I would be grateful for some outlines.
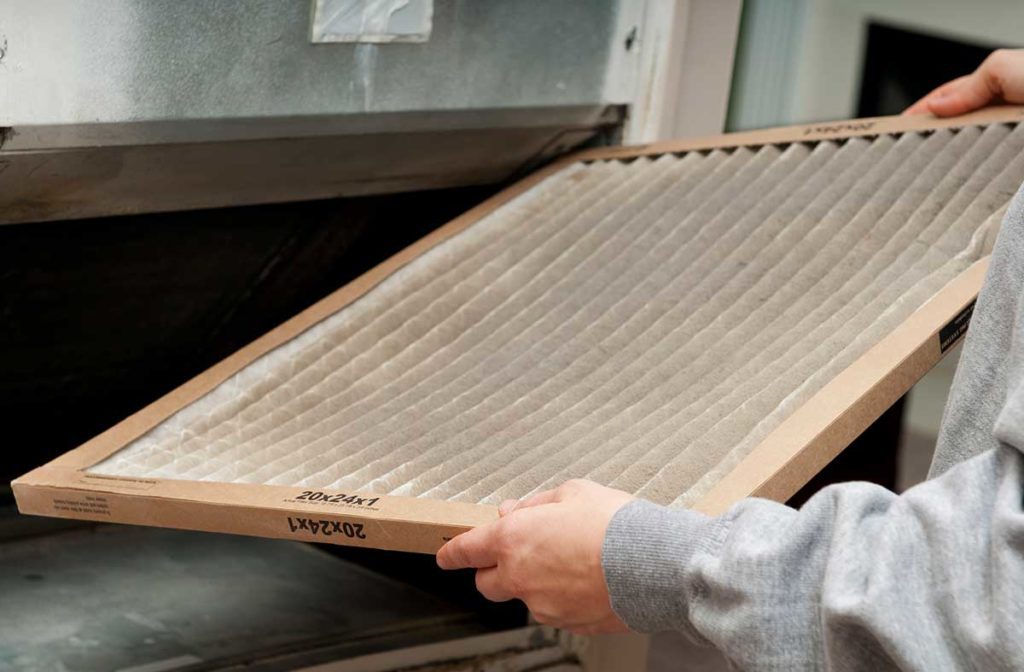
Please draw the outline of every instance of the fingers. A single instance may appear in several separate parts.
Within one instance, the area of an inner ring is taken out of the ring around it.
[[[918,100],[913,104],[901,112],[901,116],[911,116],[915,115],[928,114],[930,111],[926,100],[927,96]]]
[[[447,570],[467,568],[482,568],[493,567],[497,564],[498,552],[498,541],[501,530],[501,520],[494,523],[475,528],[456,537],[444,545],[438,553],[436,558],[438,566]]]
[[[944,95],[944,91],[966,77],[965,76],[946,83],[934,89],[902,112],[902,115],[908,115],[929,114],[931,111],[929,106],[932,99]]]
[[[904,115],[926,114],[931,113],[937,116],[952,116],[983,107],[993,100],[995,95],[986,84],[985,74],[980,69],[976,72],[958,78],[946,83],[932,91],[904,111]]]
[[[937,88],[905,110],[903,114],[907,115],[931,113],[940,117],[954,116],[975,110],[996,102],[1016,103],[1024,101],[1024,50],[1008,50],[1002,49],[991,53],[974,72],[951,81]]]
[[[512,507],[503,515],[507,515],[515,510],[546,504],[561,502],[575,494],[579,493],[582,489],[592,484],[586,481],[579,479],[573,479],[565,482],[557,488],[540,492],[521,500]]]
[[[561,500],[561,495],[557,489],[540,492],[518,501],[513,510],[517,510],[545,504],[555,503]]]
[[[502,517],[506,516],[516,510],[532,507],[544,504],[556,503],[563,500],[565,494],[563,488],[558,488],[537,493],[521,500],[507,500],[502,503],[499,508],[499,513]]]
[[[476,586],[478,591],[487,599],[494,602],[503,602],[508,601],[516,597],[507,586],[505,586],[499,573],[499,569],[495,567],[478,569],[476,573]]]
[[[991,86],[995,81],[984,66],[977,71],[967,76],[959,78],[938,89],[928,96],[928,108],[934,115],[942,117],[959,115],[986,106],[998,96],[999,92]]]

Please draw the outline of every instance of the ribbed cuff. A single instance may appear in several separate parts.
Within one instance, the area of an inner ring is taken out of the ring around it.
[[[614,612],[631,629],[645,634],[669,630],[679,630],[695,634],[689,622],[689,604],[685,573],[695,553],[704,548],[717,536],[715,528],[721,524],[719,520],[694,511],[670,509],[642,500],[635,500],[620,508],[610,522],[603,544],[602,565]]]

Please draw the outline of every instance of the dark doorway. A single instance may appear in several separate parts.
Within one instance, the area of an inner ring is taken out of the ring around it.
[[[867,38],[857,112],[857,117],[871,117],[897,114],[939,85],[972,71],[997,47],[1010,45],[990,45],[964,42],[948,37],[941,37],[894,26],[871,22],[868,27]]]

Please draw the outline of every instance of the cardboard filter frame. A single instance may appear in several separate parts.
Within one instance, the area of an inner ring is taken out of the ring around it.
[[[1024,107],[1003,106],[948,119],[925,117],[884,117],[779,128],[633,146],[592,149],[572,154],[529,176],[423,238],[237,352],[85,444],[15,480],[12,485],[19,510],[24,514],[281,538],[426,553],[436,552],[445,541],[464,531],[497,518],[496,506],[354,492],[319,492],[297,487],[104,476],[85,471],[118,451],[184,407],[199,399],[245,366],[361,297],[385,278],[437,244],[453,236],[550,175],[578,161],[618,159],[727,147],[808,142],[986,124],[1024,122]],[[717,515],[742,498],[753,495],[783,501],[796,492],[922,377],[964,333],[988,263],[984,258],[959,275],[780,424],[700,500],[694,508]]]

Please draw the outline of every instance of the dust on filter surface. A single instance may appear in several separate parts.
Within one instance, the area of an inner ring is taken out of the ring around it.
[[[1024,126],[996,125],[723,150],[570,165],[412,261],[356,301],[250,365],[90,470],[97,474],[224,482],[271,484],[494,503],[583,476],[669,505],[694,502],[800,405],[989,249],[1003,212],[1024,177]]]

